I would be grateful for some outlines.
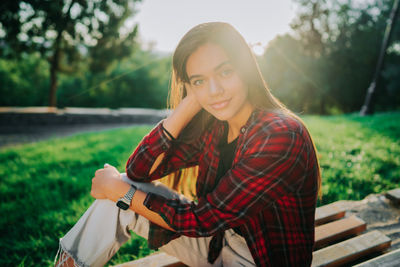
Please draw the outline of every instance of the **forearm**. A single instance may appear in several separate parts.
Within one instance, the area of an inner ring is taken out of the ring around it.
[[[130,209],[146,218],[150,221],[164,228],[169,230],[174,231],[162,218],[159,214],[148,209],[143,203],[147,195],[144,191],[137,190],[133,196],[131,204]],[[106,194],[107,198],[113,201],[113,202],[117,202],[120,197],[124,196],[129,189],[130,185],[121,180],[114,180],[112,188],[109,189]]]
[[[197,101],[194,97],[185,97],[181,102],[168,117],[164,120],[163,125],[166,130],[172,134],[175,138],[178,137],[181,132],[194,116],[199,112],[201,108]]]
[[[194,116],[199,112],[200,108],[199,104],[197,102],[194,97],[186,97],[178,106],[163,122],[163,126],[173,137],[177,138],[181,132]],[[162,154],[158,156],[151,168],[149,174],[152,174],[157,168],[162,161],[166,153],[162,153]],[[170,137],[167,135],[168,139]]]

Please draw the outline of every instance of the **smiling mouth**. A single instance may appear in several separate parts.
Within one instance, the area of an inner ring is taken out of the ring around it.
[[[211,104],[210,105],[213,109],[218,110],[225,108],[229,103],[231,99],[227,99],[229,100],[226,100],[218,102]]]

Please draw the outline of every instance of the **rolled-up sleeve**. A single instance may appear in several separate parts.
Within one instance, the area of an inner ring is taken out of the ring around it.
[[[300,134],[293,131],[288,131],[259,136],[253,139],[247,150],[233,166],[221,179],[215,189],[204,197],[200,197],[198,203],[183,203],[176,199],[169,200],[155,194],[148,194],[144,204],[147,208],[157,213],[178,233],[191,237],[210,236],[218,231],[236,227],[244,223],[283,196],[289,195],[300,189],[307,176],[307,159],[309,151],[309,145]]]
[[[200,149],[198,140],[192,144],[188,144],[178,141],[170,140],[163,131],[162,126],[163,121],[162,121],[147,135],[146,135],[129,158],[126,164],[126,172],[128,177],[134,181],[147,182],[157,179],[183,168],[194,166],[197,164],[198,156]],[[166,153],[163,160],[150,176],[149,173],[155,161],[162,153]]]

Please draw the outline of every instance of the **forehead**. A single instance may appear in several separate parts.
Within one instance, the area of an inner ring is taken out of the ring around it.
[[[228,56],[222,47],[216,44],[210,43],[206,43],[195,50],[189,57],[187,61],[186,68],[186,72],[188,77],[195,75],[206,75],[213,71],[223,63],[230,60]]]

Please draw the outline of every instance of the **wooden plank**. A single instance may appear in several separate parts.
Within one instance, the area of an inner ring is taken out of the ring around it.
[[[116,267],[144,267],[142,266],[151,267],[182,267],[186,266],[186,265],[182,263],[176,258],[165,253],[160,252],[162,253],[155,253],[143,258],[113,266]]]
[[[389,252],[380,256],[367,261],[354,266],[352,267],[396,267],[400,266],[400,249],[398,249],[391,252]]]
[[[400,204],[400,188],[396,188],[398,189],[394,189],[389,191],[385,194],[387,198],[394,202],[396,204]]]
[[[339,219],[344,217],[346,211],[344,207],[337,202],[335,202],[330,204],[319,207],[316,209],[315,220],[316,225],[320,225],[327,222]]]
[[[350,262],[374,252],[381,251],[389,247],[391,242],[391,239],[377,230],[370,232],[350,239],[325,248],[318,250],[313,253],[313,257],[312,266],[316,267],[319,266],[339,266]]]
[[[335,241],[343,239],[343,238],[358,234],[366,230],[366,223],[359,218],[355,216],[351,216],[351,217],[335,221],[322,225],[315,227],[315,250]]]

